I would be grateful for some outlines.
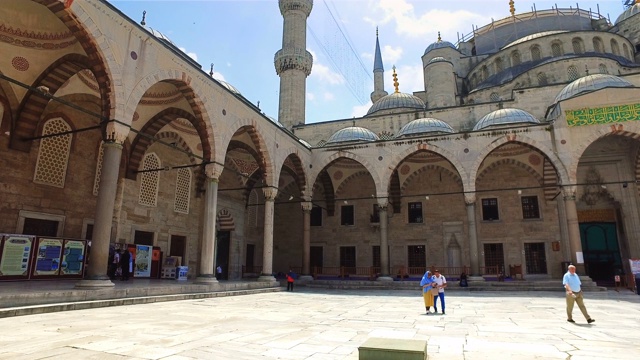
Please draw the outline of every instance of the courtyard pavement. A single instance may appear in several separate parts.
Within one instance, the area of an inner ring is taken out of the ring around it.
[[[446,315],[426,315],[419,291],[394,290],[335,290],[296,288],[295,292],[277,292],[249,295],[153,303],[31,315],[0,319],[0,359],[172,359],[358,359],[358,347],[371,337],[424,340],[428,343],[428,359],[640,359],[640,297],[629,290],[585,293],[585,304],[595,323],[588,325],[576,305],[574,312],[575,325],[567,322],[563,292],[452,292],[447,295]]]

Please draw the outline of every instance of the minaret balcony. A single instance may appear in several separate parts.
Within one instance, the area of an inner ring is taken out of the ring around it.
[[[294,69],[303,71],[308,77],[311,72],[313,61],[312,55],[307,50],[298,48],[288,48],[286,49],[282,49],[276,52],[274,59],[274,64],[278,75],[287,70]]]

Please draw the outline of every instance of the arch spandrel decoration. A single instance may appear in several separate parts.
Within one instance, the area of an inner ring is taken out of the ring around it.
[[[216,229],[219,231],[235,231],[235,222],[233,217],[227,209],[221,209],[218,213],[216,217]]]

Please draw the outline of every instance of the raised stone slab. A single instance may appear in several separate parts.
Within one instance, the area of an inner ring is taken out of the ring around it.
[[[380,338],[370,338],[358,348],[359,352],[359,360],[423,360],[427,359],[427,342],[419,340]]]

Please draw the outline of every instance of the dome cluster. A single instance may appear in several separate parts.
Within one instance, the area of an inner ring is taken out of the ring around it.
[[[572,82],[566,86],[559,92],[554,101],[554,104],[573,97],[580,94],[593,91],[604,88],[611,87],[617,88],[628,87],[633,87],[633,84],[626,80],[616,76],[603,74],[595,74],[582,77]]]
[[[370,109],[368,110],[367,115],[373,114],[379,111],[387,110],[400,109],[411,109],[424,110],[426,104],[421,99],[413,95],[399,92],[396,92],[389,95],[383,97],[374,103]]]

